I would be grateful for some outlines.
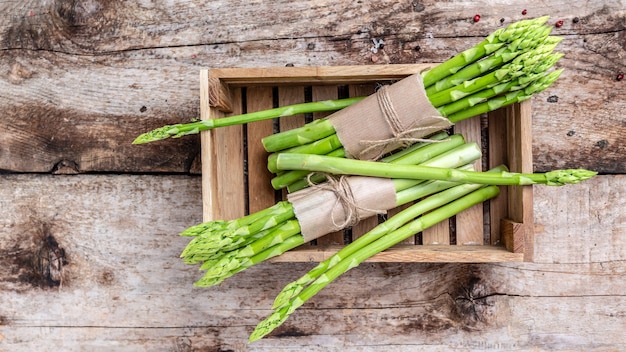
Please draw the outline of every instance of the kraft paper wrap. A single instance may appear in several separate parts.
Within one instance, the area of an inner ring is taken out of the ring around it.
[[[420,74],[415,74],[391,85],[383,86],[376,93],[353,105],[347,107],[329,116],[339,139],[346,151],[347,157],[365,160],[376,160],[385,154],[401,147],[420,141],[429,141],[423,138],[441,130],[449,128],[452,124],[448,119],[442,116],[430,102],[425,91]]]
[[[382,214],[396,206],[395,188],[391,179],[355,176],[342,178],[349,188],[348,192],[351,196],[347,206],[340,198],[337,191],[319,187],[323,185],[314,185],[308,188],[292,193],[287,196],[288,201],[292,203],[296,217],[300,225],[303,238],[307,242],[332,232],[340,230],[353,224],[353,220],[363,219],[378,214]],[[351,219],[346,218],[352,210],[356,212]]]

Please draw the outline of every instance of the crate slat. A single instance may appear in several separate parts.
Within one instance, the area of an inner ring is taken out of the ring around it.
[[[532,157],[532,116],[530,99],[521,104],[515,104],[506,108],[509,118],[507,118],[508,156],[509,166],[512,171],[527,173],[533,172]],[[524,238],[524,253],[526,261],[532,261],[534,238],[534,232],[532,228],[533,220],[532,197],[532,187],[514,186],[509,188],[508,207],[508,219],[516,222],[522,224],[523,228],[520,233]]]
[[[427,229],[422,232],[422,241],[424,245],[450,245],[450,227],[449,220],[444,220]]]
[[[507,143],[507,113],[504,108],[488,113],[488,159],[489,167],[495,167],[502,164],[508,165],[508,159],[507,148],[503,148]],[[491,219],[502,219],[507,216],[507,210],[508,204],[507,202],[509,187],[500,187],[500,192],[499,196],[489,202],[489,211]],[[501,237],[502,230],[500,221],[490,222],[490,244],[495,245],[503,245]]]
[[[217,79],[224,84],[235,86],[250,85],[292,85],[296,84],[303,85],[327,85],[368,83],[374,81],[397,80],[412,74],[421,72],[430,68],[435,64],[399,64],[395,65],[375,66],[331,66],[309,67],[280,67],[258,68],[231,68],[211,69],[211,78]]]
[[[296,104],[305,102],[305,92],[303,86],[282,86],[278,88],[278,105],[281,106]],[[298,114],[300,115],[288,116],[280,119],[279,127],[281,131],[289,130],[295,128],[302,126],[305,122],[305,118],[303,114]]]
[[[338,99],[338,90],[337,86],[333,85],[324,85],[320,86],[318,85],[311,88],[312,92],[312,101],[316,101],[331,100]],[[333,112],[318,112],[313,114],[313,119],[319,119],[330,115]]]
[[[251,123],[246,125],[247,137],[247,157],[248,175],[247,179],[248,189],[249,212],[251,213],[273,206],[276,201],[274,189],[270,187],[272,175],[267,168],[267,158],[269,154],[265,151],[261,143],[262,138],[273,133],[274,129],[273,120],[265,120]],[[273,92],[271,87],[251,86],[246,89],[246,100],[247,112],[259,111],[273,108]]]
[[[482,245],[484,241],[483,228],[483,204],[477,204],[455,216],[456,245]],[[466,142],[475,142],[481,145],[481,121],[479,117],[458,121],[454,126],[454,132],[461,134],[465,137]],[[480,159],[473,163],[473,166],[476,171],[482,171],[482,163]]]
[[[305,102],[305,87],[301,86],[282,86],[277,89],[278,99],[278,106],[283,106],[301,103]],[[280,119],[279,124],[279,130],[284,131],[299,127],[305,124],[305,117],[302,113],[301,115],[287,116]],[[283,199],[285,199],[288,193],[285,188],[282,192]]]
[[[331,100],[338,99],[339,97],[338,87],[334,85],[316,85],[311,87],[311,100],[316,101]],[[321,237],[316,240],[318,245],[339,245],[344,243],[344,231],[340,230],[326,235]],[[313,119],[318,119],[323,118],[330,115],[333,112],[319,112],[313,114]]]

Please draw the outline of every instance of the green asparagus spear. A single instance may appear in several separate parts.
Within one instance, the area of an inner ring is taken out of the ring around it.
[[[500,190],[494,186],[487,186],[461,197],[454,192],[456,187],[430,197],[427,200],[449,197],[443,201],[444,205],[424,215],[358,250],[344,258],[336,258],[336,263],[311,283],[301,290],[298,284],[287,286],[286,296],[288,300],[280,297],[270,316],[258,324],[248,340],[252,342],[264,337],[285,321],[294,311],[340,275],[357,266],[366,259],[400,242],[406,238],[432,226],[474,205],[496,196]]]
[[[167,125],[140,135],[133,142],[133,144],[142,144],[170,138],[178,138],[187,135],[200,133],[199,132],[216,128],[230,126],[281,117],[291,116],[311,112],[336,111],[353,104],[365,98],[363,96],[343,99],[322,101],[296,104],[257,112],[216,119],[203,120],[184,124]]]
[[[581,169],[557,170],[544,173],[533,173],[529,174],[508,172],[496,173],[465,171],[447,168],[437,168],[425,166],[411,165],[385,164],[371,161],[348,159],[316,155],[285,153],[281,153],[277,160],[278,169],[289,170],[306,170],[314,172],[324,172],[333,174],[366,176],[390,178],[434,180],[440,180],[464,183],[471,183],[497,185],[520,185],[543,184],[554,186],[577,183],[595,176],[597,172]]]

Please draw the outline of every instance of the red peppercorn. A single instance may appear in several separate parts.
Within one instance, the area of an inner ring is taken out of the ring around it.
[[[477,14],[473,17],[473,21],[475,22],[479,22],[481,17],[479,14]]]
[[[555,27],[559,28],[560,27],[564,24],[563,20],[559,20],[555,23]]]
[[[621,72],[617,74],[616,79],[618,81],[620,81],[624,79],[624,73]]]
[[[527,10],[525,9],[523,10],[522,11],[522,15],[526,15],[527,14]]]

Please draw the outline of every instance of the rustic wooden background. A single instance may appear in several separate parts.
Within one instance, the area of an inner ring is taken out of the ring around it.
[[[626,2],[622,1],[462,1],[407,0],[227,1],[103,1],[8,1],[0,1],[0,342],[0,351],[250,351],[558,350],[611,351],[626,350],[626,141],[626,80],[617,80],[618,73],[626,71]],[[365,65],[443,61],[499,27],[524,17],[547,15],[565,24],[552,32],[565,38],[557,49],[566,54],[558,65],[567,71],[551,89],[533,98],[533,151],[535,171],[579,166],[599,171],[603,175],[581,185],[558,188],[535,186],[535,264],[366,264],[354,269],[302,307],[290,320],[269,337],[249,346],[246,341],[251,330],[269,311],[274,296],[282,286],[308,270],[313,264],[262,264],[212,289],[192,288],[198,269],[183,265],[177,257],[187,241],[176,233],[201,219],[199,138],[192,137],[141,146],[129,144],[137,134],[161,125],[192,120],[199,115],[198,73],[201,68],[330,65]],[[373,39],[384,40],[384,52],[372,55]],[[482,16],[477,24],[471,20],[476,13]]]

